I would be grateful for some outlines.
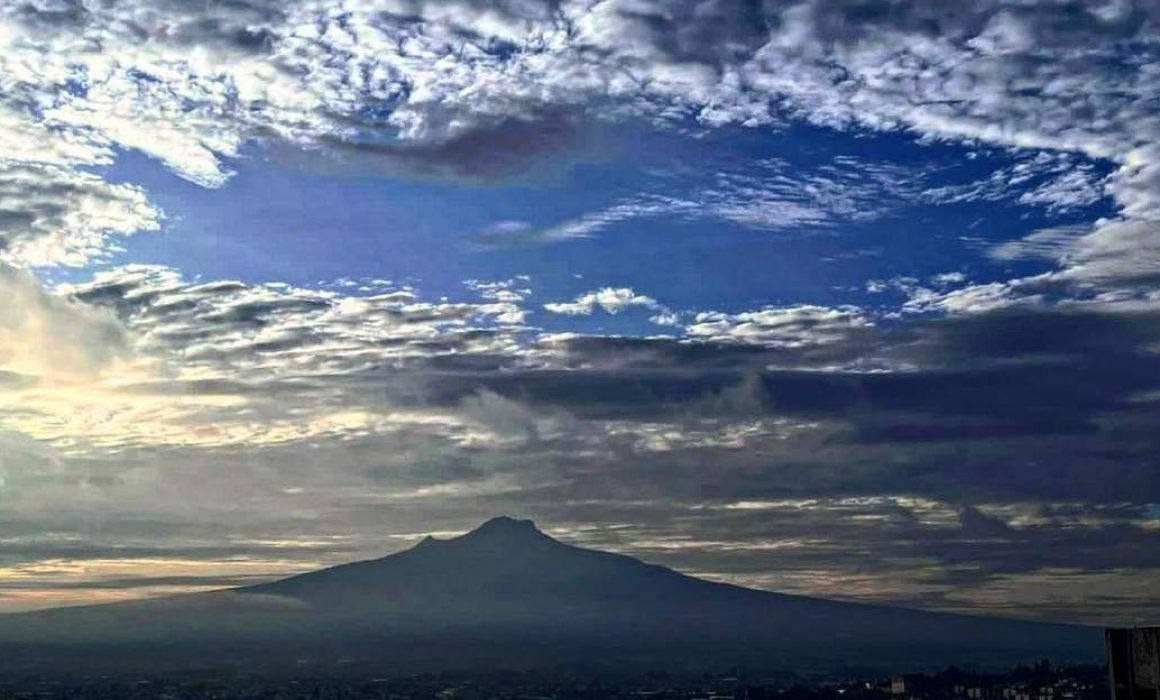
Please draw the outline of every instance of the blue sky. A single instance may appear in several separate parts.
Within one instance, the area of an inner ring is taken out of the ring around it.
[[[925,284],[938,275],[962,275],[952,286],[989,283],[1046,272],[1052,265],[1043,261],[1001,261],[988,256],[993,248],[1045,228],[1082,225],[1115,212],[1113,203],[1101,192],[1081,201],[1019,202],[1020,198],[1063,176],[1080,172],[1094,193],[1113,166],[1074,153],[1026,152],[958,143],[923,143],[913,134],[829,129],[798,124],[774,131],[738,127],[707,131],[690,124],[676,130],[629,123],[589,127],[586,140],[515,177],[491,181],[421,178],[405,173],[339,172],[272,155],[255,144],[225,164],[234,175],[220,188],[208,189],[189,182],[139,154],[122,152],[103,174],[112,182],[141,183],[166,216],[159,233],[134,237],[107,262],[69,273],[71,277],[132,262],[175,267],[191,277],[314,286],[342,280],[385,280],[413,286],[432,298],[475,299],[464,281],[528,277],[532,305],[567,300],[599,287],[631,288],[675,310],[739,312],[757,307],[801,304],[897,307],[906,299],[896,288],[874,289],[875,284],[905,277]],[[536,323],[552,329],[642,334],[664,332],[639,312],[619,318],[557,317],[537,310]],[[652,196],[690,202],[689,208],[670,204],[609,221],[578,238],[544,240],[544,232]],[[697,199],[713,188],[769,220],[752,221],[716,212]],[[781,190],[756,199],[749,187],[777,184]],[[866,168],[881,168],[878,183],[863,180]],[[1006,172],[1021,164],[1028,168],[1022,180]],[[1035,167],[1035,156],[1053,160]],[[804,211],[780,214],[788,205]]]
[[[50,3],[0,5],[0,611],[206,590],[398,550],[428,534],[459,533],[498,513],[531,518],[560,539],[631,554],[707,577],[787,592],[968,612],[1102,623],[1136,622],[1155,614],[1160,563],[1160,363],[1160,12],[1147,1],[670,0],[429,0]]]

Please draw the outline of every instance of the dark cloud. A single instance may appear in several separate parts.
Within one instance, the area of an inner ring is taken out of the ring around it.
[[[946,500],[1001,502],[1038,499],[1106,504],[1158,500],[1155,428],[1160,370],[1160,317],[1154,312],[1085,307],[1022,306],[880,327],[841,325],[836,333],[824,328],[824,342],[790,347],[684,338],[522,337],[502,328],[480,329],[468,321],[483,310],[470,305],[370,304],[339,320],[332,313],[339,302],[228,286],[194,295],[178,285],[156,297],[135,316],[169,344],[173,326],[212,330],[199,349],[182,351],[197,362],[241,373],[238,379],[138,386],[138,393],[174,388],[196,395],[303,397],[360,408],[389,406],[461,416],[484,397],[492,396],[557,423],[546,431],[536,428],[538,457],[549,463],[534,471],[571,481],[594,498],[613,498],[626,483],[664,496],[685,498],[684,489],[721,498],[908,493]],[[267,317],[271,341],[238,335],[238,323]],[[706,484],[704,464],[717,460],[740,467]],[[590,478],[603,459],[615,460],[607,482]],[[528,456],[510,452],[507,472],[519,473]],[[278,377],[251,373],[259,357]],[[167,300],[200,297],[194,311]],[[795,337],[820,330],[814,322],[795,330]],[[441,460],[461,450],[446,444],[438,453]],[[368,324],[383,320],[377,337],[368,336]],[[83,293],[95,301],[103,293],[94,287]],[[332,358],[318,348],[344,348]],[[393,360],[381,352],[404,352]]]
[[[668,61],[726,65],[747,57],[767,40],[775,4],[766,0],[678,0],[674,2],[612,3],[612,11],[622,24],[618,29],[626,35],[646,41]]]
[[[484,183],[526,176],[542,178],[585,156],[579,148],[590,146],[590,125],[581,112],[562,108],[532,110],[527,113],[501,117],[429,140],[383,139],[372,122],[352,121],[353,132],[366,134],[366,138],[340,136],[321,138],[303,150],[277,143],[271,144],[271,153],[282,162],[311,172],[347,175],[386,174]]]

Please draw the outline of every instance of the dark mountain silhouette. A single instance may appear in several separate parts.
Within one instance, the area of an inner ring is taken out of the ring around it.
[[[426,539],[409,550],[379,559],[349,564],[246,588],[146,601],[0,616],[0,655],[12,668],[33,669],[65,663],[78,667],[144,669],[232,665],[247,668],[372,667],[378,670],[436,670],[487,666],[630,665],[657,668],[751,667],[772,669],[857,667],[906,668],[945,663],[1003,664],[1041,657],[1087,661],[1099,659],[1102,635],[1092,628],[933,613],[764,592],[701,580],[625,556],[573,547],[546,536],[529,521],[497,517],[464,536],[448,540]]]

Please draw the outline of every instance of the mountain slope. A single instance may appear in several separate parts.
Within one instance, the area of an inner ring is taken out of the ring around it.
[[[1074,660],[1098,660],[1102,635],[1088,628],[930,613],[769,593],[704,581],[628,557],[569,546],[544,535],[530,522],[497,517],[464,536],[448,540],[427,539],[410,550],[376,560],[353,563],[247,588],[151,601],[12,616],[0,621],[0,653],[31,666],[65,656],[85,658],[97,664],[180,665],[331,663],[335,661],[384,667],[440,669],[482,665],[625,663],[656,667],[742,665],[773,668],[859,666],[901,667],[950,662],[1004,663],[1043,656]]]

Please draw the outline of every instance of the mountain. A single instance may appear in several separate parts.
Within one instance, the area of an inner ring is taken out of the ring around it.
[[[774,670],[852,667],[909,668],[946,663],[1004,664],[1043,657],[1074,661],[1097,661],[1101,655],[1102,633],[1092,628],[935,613],[771,593],[705,581],[628,557],[571,546],[548,537],[530,521],[500,517],[463,536],[446,540],[427,538],[409,550],[375,560],[352,563],[252,587],[143,601],[0,616],[0,665],[31,670],[48,667],[143,670],[229,666],[251,669],[372,668],[381,671],[445,670],[478,667],[613,665],[671,669],[748,667]]]

